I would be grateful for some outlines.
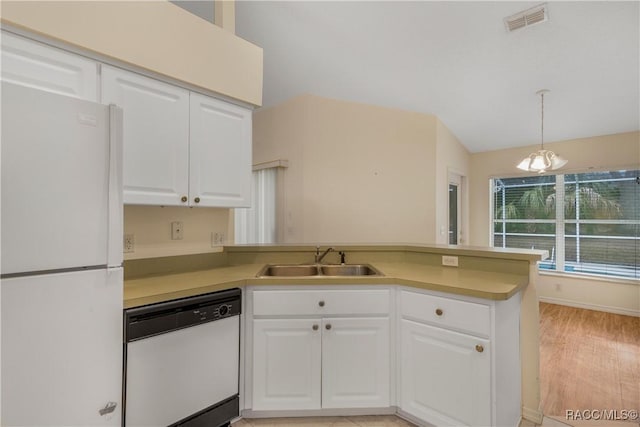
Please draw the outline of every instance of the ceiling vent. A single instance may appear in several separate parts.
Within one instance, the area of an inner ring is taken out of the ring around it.
[[[547,3],[542,4],[510,16],[504,19],[506,29],[510,32],[522,28],[543,22],[548,21]]]

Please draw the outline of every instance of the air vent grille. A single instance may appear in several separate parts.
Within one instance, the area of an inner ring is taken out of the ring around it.
[[[547,21],[548,19],[547,5],[545,3],[510,16],[504,19],[506,29],[510,32],[522,28]]]

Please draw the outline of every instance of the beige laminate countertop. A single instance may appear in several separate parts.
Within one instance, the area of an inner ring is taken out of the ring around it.
[[[161,275],[136,279],[124,280],[124,309],[129,308],[248,285],[256,286],[263,285],[294,285],[298,286],[311,285],[399,285],[494,300],[506,300],[528,285],[528,276],[516,274],[489,272],[451,267],[443,267],[401,262],[376,262],[371,264],[383,273],[384,277],[331,277],[327,276],[301,277],[281,277],[259,278],[255,276],[265,264],[249,264],[209,269],[176,274]]]

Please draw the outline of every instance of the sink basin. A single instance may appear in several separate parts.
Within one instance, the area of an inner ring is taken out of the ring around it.
[[[280,264],[282,265],[267,264],[257,275],[257,277],[294,277],[327,276],[382,276],[384,275],[370,265],[366,264],[354,264],[320,265]]]
[[[264,276],[289,276],[293,277],[308,276],[314,276],[319,275],[318,267],[315,265],[267,265],[261,271],[258,275],[259,277]]]
[[[346,264],[344,265],[324,265],[320,266],[321,272],[323,275],[330,276],[380,276],[381,273],[368,264],[354,264],[350,265]]]

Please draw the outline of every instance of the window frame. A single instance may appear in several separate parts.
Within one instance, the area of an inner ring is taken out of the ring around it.
[[[627,236],[605,235],[588,235],[580,234],[580,225],[590,224],[635,225],[640,229],[640,219],[627,218],[609,219],[588,219],[580,218],[578,207],[575,218],[565,218],[565,194],[566,184],[576,183],[602,183],[628,181],[635,181],[639,185],[640,170],[636,167],[609,170],[565,173],[561,174],[553,174],[554,182],[537,184],[538,185],[555,185],[555,211],[553,219],[506,219],[505,198],[505,188],[530,187],[537,185],[532,183],[527,183],[505,186],[502,182],[502,197],[504,214],[501,219],[496,218],[496,189],[499,181],[508,179],[531,178],[536,176],[511,176],[491,177],[489,181],[490,225],[489,230],[491,247],[498,247],[507,248],[507,236],[527,236],[527,233],[507,232],[507,223],[555,223],[555,234],[529,234],[533,236],[550,237],[555,236],[555,253],[550,253],[549,258],[538,263],[538,273],[548,273],[556,275],[566,275],[570,277],[583,276],[592,277],[608,280],[616,280],[629,281],[640,283],[640,264],[636,260],[635,267],[624,267],[628,264],[596,263],[581,262],[580,239],[605,239],[636,240],[636,254],[640,244],[640,234]],[[601,179],[579,180],[580,174],[622,172],[635,172],[635,177]],[[576,238],[576,261],[567,261],[565,251],[567,238]],[[576,224],[576,234],[568,235],[566,229],[568,224]],[[502,235],[502,246],[496,246],[496,236]],[[567,180],[567,175],[578,179],[577,181]],[[579,207],[579,194],[576,189],[577,195],[576,200]],[[501,225],[501,231],[496,231],[497,224]],[[614,272],[620,267],[619,273]],[[627,268],[628,274],[624,273]]]

